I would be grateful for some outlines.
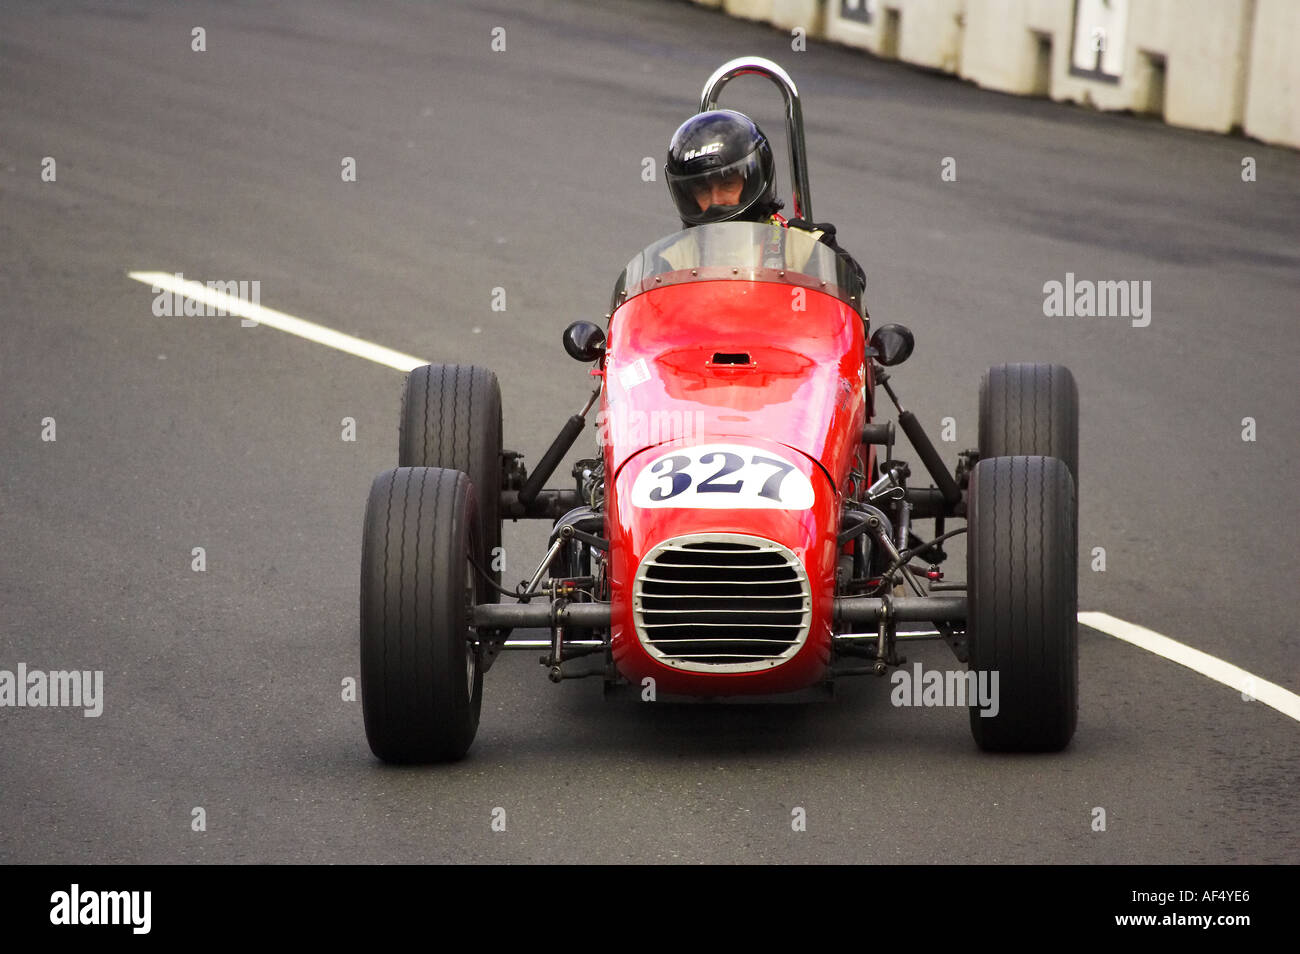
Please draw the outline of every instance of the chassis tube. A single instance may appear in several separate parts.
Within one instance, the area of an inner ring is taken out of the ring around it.
[[[925,597],[895,597],[889,600],[889,617],[897,621],[957,622],[964,623],[967,618],[967,597],[941,597],[929,596]],[[838,597],[835,601],[835,615],[838,622],[843,624],[876,623],[880,620],[886,600],[881,598],[859,597]]]
[[[553,648],[551,639],[532,640],[524,639],[508,639],[499,649],[507,651],[549,651]],[[608,645],[602,640],[565,640],[564,645],[565,649],[575,649],[598,650]]]
[[[577,507],[585,503],[577,491],[572,489],[546,489],[540,491],[530,503],[521,502],[519,491],[510,490],[501,492],[501,513],[503,517],[515,519],[524,518],[547,519],[555,520]]]
[[[904,498],[913,506],[911,515],[914,520],[963,515],[965,511],[964,501],[950,506],[939,489],[931,487],[927,488],[907,487]]]
[[[526,481],[518,496],[519,502],[526,508],[534,501],[542,490],[545,482],[550,478],[559,462],[567,453],[583,430],[585,425],[584,417],[578,413],[569,418],[562,429]]]
[[[540,600],[533,603],[480,604],[472,610],[472,624],[478,627],[542,628],[550,626],[557,621],[568,627],[591,629],[607,628],[611,622],[611,606],[606,603],[571,603],[556,612],[549,601]],[[963,596],[896,597],[890,600],[890,617],[898,621],[965,622],[967,617],[967,598]],[[835,615],[838,622],[846,624],[879,622],[885,603],[885,599],[872,597],[840,597],[835,600]]]
[[[898,417],[899,424],[921,458],[928,472],[934,480],[946,503],[951,507],[961,501],[961,491],[925,432],[919,421],[911,411],[901,410]]]
[[[608,628],[611,623],[611,609],[609,603],[571,603],[556,611],[550,601],[543,598],[536,602],[526,603],[481,604],[474,607],[471,616],[472,624],[476,627],[509,628],[547,628],[558,622],[564,626],[588,629]]]

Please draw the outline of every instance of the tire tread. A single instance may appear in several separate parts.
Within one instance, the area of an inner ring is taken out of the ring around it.
[[[432,364],[412,369],[404,386],[399,421],[399,445],[398,464],[402,467],[435,467],[461,471],[469,475],[477,493],[486,554],[493,555],[501,544],[500,504],[499,497],[502,480],[502,417],[500,387],[494,371],[477,366]],[[499,583],[499,572],[491,573]]]
[[[1073,481],[1063,461],[1054,457],[1022,456],[979,460],[972,475],[968,553],[970,669],[999,672],[999,715],[987,719],[973,706],[970,714],[972,733],[982,748],[999,751],[1056,751],[1068,744],[1077,724],[1077,600],[1076,505]]]
[[[1013,456],[1048,456],[1063,459],[1078,485],[1078,390],[1072,374],[1065,366],[1042,363],[1014,363],[990,367],[981,380],[979,402],[979,449],[982,458]]]
[[[468,477],[461,472],[434,468],[399,468],[381,473],[372,485],[363,540],[361,584],[361,671],[363,713],[370,749],[383,760],[398,763],[449,761],[462,757],[474,739],[481,705],[481,668],[476,670],[472,696],[465,674],[465,640],[470,635],[465,614],[465,556],[481,545],[474,489]]]

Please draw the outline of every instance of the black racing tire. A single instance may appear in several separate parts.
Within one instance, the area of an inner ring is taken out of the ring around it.
[[[406,379],[399,419],[398,467],[437,467],[466,472],[476,489],[487,562],[483,566],[499,584],[500,550],[501,543],[500,494],[502,486],[502,407],[500,387],[493,371],[478,366],[433,364],[414,368]],[[493,590],[490,601],[498,600]]]
[[[975,703],[970,708],[971,731],[980,748],[990,751],[1059,751],[1069,743],[1076,729],[1078,701],[1076,500],[1073,480],[1063,460],[1038,455],[981,459],[972,470],[968,506],[967,580],[968,594],[967,639],[970,671],[997,673],[997,715],[984,717]]]
[[[360,629],[362,708],[367,739],[374,754],[388,763],[423,763],[459,760],[466,754],[477,732],[482,700],[482,665],[469,623],[470,604],[485,588],[470,566],[469,555],[482,551],[474,488],[467,475],[453,470],[416,467],[387,470],[374,479],[366,508],[361,566]]]
[[[1076,382],[1070,370],[1062,365],[1025,363],[991,367],[982,377],[979,394],[979,449],[981,458],[1017,456],[1040,456],[1057,457],[1065,462],[1078,487],[1078,394]]]

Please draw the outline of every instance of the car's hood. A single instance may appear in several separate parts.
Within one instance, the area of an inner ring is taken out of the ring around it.
[[[758,437],[794,448],[822,466],[835,484],[858,448],[864,415],[864,352],[862,319],[850,308],[828,295],[775,283],[720,281],[665,287],[630,300],[612,316],[605,368],[605,392],[597,425],[616,474],[634,453],[671,441],[703,443]]]

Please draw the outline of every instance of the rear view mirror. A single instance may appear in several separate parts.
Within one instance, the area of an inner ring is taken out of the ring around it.
[[[897,324],[886,324],[877,329],[871,336],[870,344],[875,354],[876,361],[883,366],[891,366],[902,363],[911,355],[914,347],[914,336],[908,327]]]
[[[563,332],[563,342],[566,352],[577,361],[592,362],[600,358],[604,354],[605,332],[595,324],[588,321],[575,321]]]

